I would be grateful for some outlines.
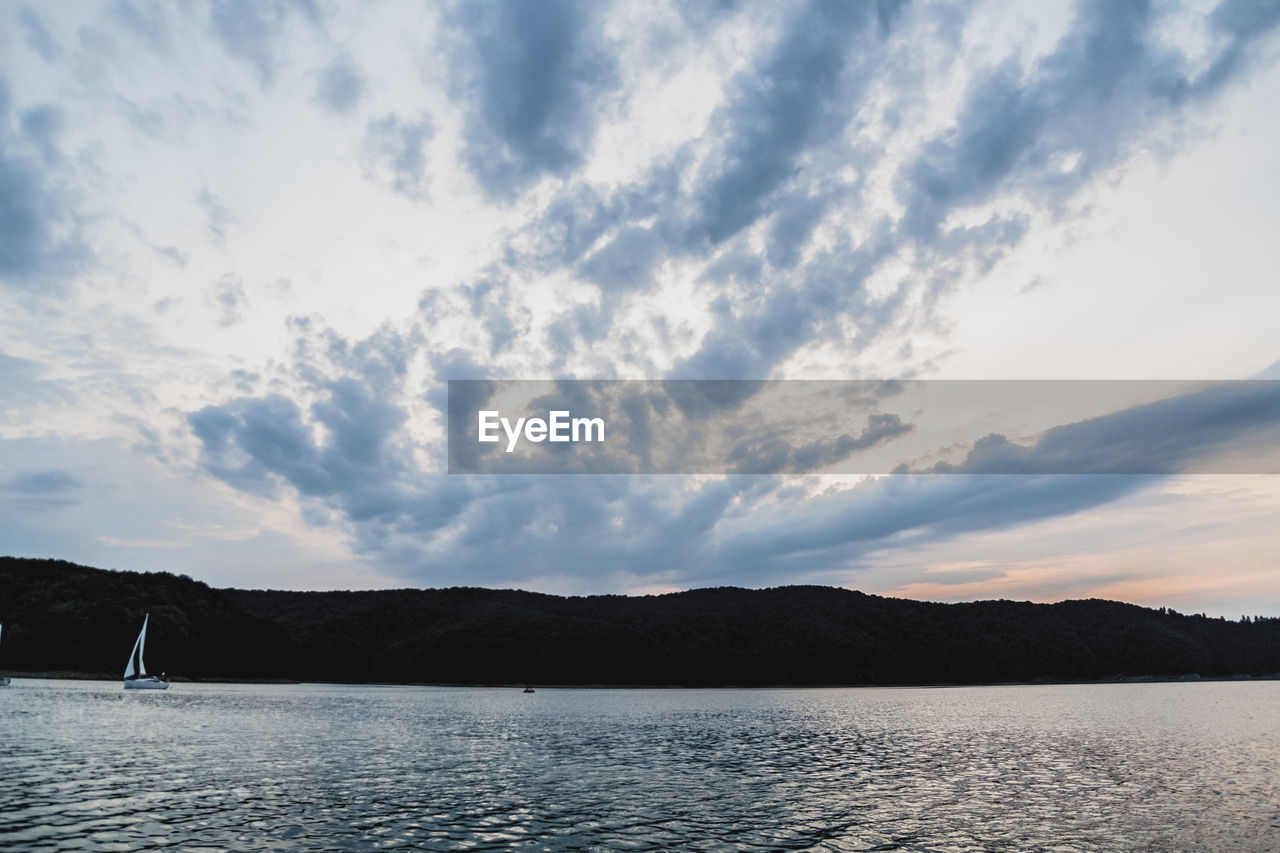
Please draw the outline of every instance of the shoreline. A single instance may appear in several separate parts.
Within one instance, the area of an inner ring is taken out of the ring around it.
[[[584,684],[551,684],[533,683],[534,689],[579,690],[771,690],[794,689],[886,689],[1045,686],[1096,685],[1163,683],[1204,683],[1274,681],[1280,680],[1280,672],[1259,675],[1245,674],[1203,677],[1195,674],[1175,676],[1140,675],[1078,680],[1058,679],[1039,679],[1027,681],[898,683],[875,684],[871,683],[685,684],[600,683]],[[382,681],[360,682],[312,681],[281,678],[267,679],[216,677],[193,678],[173,675],[169,680],[171,684],[320,685],[362,687],[415,687],[521,689],[530,685],[526,683],[458,682],[390,682]],[[21,679],[117,682],[121,677],[112,674],[77,671],[51,671],[31,672],[9,671],[0,675]]]

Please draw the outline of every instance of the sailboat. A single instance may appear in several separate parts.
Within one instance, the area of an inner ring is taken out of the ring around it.
[[[0,687],[4,687],[10,685],[10,679],[7,677],[0,676]],[[0,625],[0,629],[2,629],[2,625]]]
[[[135,643],[123,676],[123,685],[125,689],[166,689],[170,686],[168,682],[156,676],[147,674],[143,660],[143,654],[149,614],[145,614],[142,628]]]

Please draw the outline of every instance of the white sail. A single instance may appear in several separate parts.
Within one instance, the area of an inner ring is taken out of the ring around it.
[[[143,660],[143,650],[149,614],[144,617],[144,623],[130,655],[123,678],[128,679],[145,676],[146,672]]]
[[[169,688],[169,682],[162,678],[147,674],[143,660],[146,632],[149,619],[149,613],[144,619],[144,623],[133,648],[124,675],[124,688],[129,689],[162,690]]]

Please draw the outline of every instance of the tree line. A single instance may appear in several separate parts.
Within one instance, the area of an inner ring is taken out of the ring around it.
[[[467,588],[316,592],[216,589],[183,575],[102,570],[59,561],[4,557],[0,559],[0,620],[4,625],[0,670],[24,672],[73,672],[110,675],[122,670],[145,613],[151,613],[146,655],[148,670],[193,678],[287,679],[304,681],[499,684],[753,685],[974,683],[1155,677],[1265,675],[1280,673],[1280,618],[1245,618],[1238,622],[1096,599],[1040,604],[1002,600],[947,604],[882,597],[839,588],[803,586],[753,590],[728,587],[650,596],[563,597],[522,591]]]

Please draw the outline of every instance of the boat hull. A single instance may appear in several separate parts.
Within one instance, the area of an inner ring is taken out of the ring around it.
[[[146,677],[144,678],[128,679],[123,682],[124,689],[135,689],[158,690],[167,689],[171,684],[154,677]]]

